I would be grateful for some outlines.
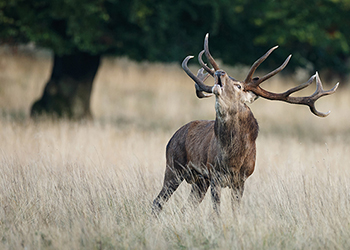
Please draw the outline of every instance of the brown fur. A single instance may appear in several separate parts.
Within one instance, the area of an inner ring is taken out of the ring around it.
[[[221,90],[216,93],[216,117],[215,121],[193,121],[180,128],[172,137],[167,145],[166,152],[166,167],[163,187],[159,194],[153,202],[153,211],[156,215],[162,209],[163,205],[170,197],[184,179],[192,186],[189,200],[195,208],[202,201],[209,186],[211,186],[211,192],[215,211],[219,213],[221,187],[229,187],[232,191],[232,206],[239,202],[243,194],[245,180],[253,173],[255,164],[256,152],[256,147],[255,143],[258,133],[258,124],[250,109],[242,100],[248,93],[236,87],[242,83],[228,77],[225,73],[221,73],[219,76],[215,76],[216,82],[220,81],[220,85],[216,84],[215,86]]]

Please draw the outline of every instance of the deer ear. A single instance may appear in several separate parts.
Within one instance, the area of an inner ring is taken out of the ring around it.
[[[259,96],[258,96],[252,92],[250,91],[248,91],[242,100],[245,103],[252,103],[257,99],[258,99]]]

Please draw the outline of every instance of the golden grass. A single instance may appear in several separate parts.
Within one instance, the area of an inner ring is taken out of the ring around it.
[[[190,120],[214,118],[214,99],[199,100],[195,97],[192,83],[177,65],[168,65],[143,63],[139,64],[123,59],[104,58],[97,77],[92,98],[92,109],[96,119],[92,122],[44,121],[35,123],[28,118],[30,104],[39,97],[50,72],[51,62],[47,57],[35,55],[28,56],[3,53],[0,59],[0,106],[2,113],[0,120],[0,202],[0,249],[228,249],[350,249],[350,151],[349,89],[344,88],[333,95],[319,101],[318,106],[321,111],[333,110],[328,118],[318,118],[311,114],[307,108],[259,99],[251,107],[260,125],[260,134],[257,141],[258,152],[256,170],[247,181],[241,209],[233,214],[231,210],[228,189],[223,190],[222,220],[213,220],[209,193],[198,209],[183,216],[179,210],[185,204],[189,191],[189,185],[183,183],[166,205],[158,220],[151,216],[150,204],[160,190],[165,166],[165,145],[177,128]],[[286,88],[281,77],[263,85],[275,90]]]

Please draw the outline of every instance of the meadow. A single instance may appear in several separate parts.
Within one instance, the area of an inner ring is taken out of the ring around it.
[[[349,116],[350,90],[344,81],[334,95],[322,98],[316,105],[319,111],[332,111],[328,118],[319,118],[312,114],[307,107],[259,99],[250,106],[260,125],[260,132],[257,141],[257,162],[255,171],[248,180],[240,209],[232,212],[228,189],[223,190],[221,219],[214,219],[209,191],[199,208],[184,215],[179,211],[186,202],[191,186],[184,182],[165,206],[158,219],[151,216],[151,203],[161,189],[165,167],[165,146],[172,134],[182,125],[194,119],[215,119],[214,98],[202,100],[196,98],[193,83],[181,69],[179,64],[136,63],[125,58],[104,58],[96,78],[91,101],[94,120],[79,122],[44,119],[34,122],[29,117],[29,106],[41,95],[43,87],[49,76],[52,63],[47,53],[15,53],[2,49],[0,62],[0,249],[350,249],[350,120]],[[275,77],[264,84],[265,88],[278,92],[306,81],[310,76],[302,72],[292,77],[283,75]],[[243,79],[248,68],[223,66],[234,78]],[[326,90],[337,82],[324,82]],[[307,90],[303,94],[313,93],[315,84]]]

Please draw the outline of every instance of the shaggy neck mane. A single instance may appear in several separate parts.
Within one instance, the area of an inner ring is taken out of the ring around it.
[[[219,152],[223,152],[218,156],[220,161],[225,165],[229,165],[234,166],[239,165],[239,163],[235,164],[236,159],[242,159],[247,152],[246,151],[250,144],[254,143],[258,135],[258,124],[249,107],[245,104],[241,103],[241,105],[232,105],[232,108],[223,113],[224,112],[218,112],[217,108],[214,130],[218,143]]]

